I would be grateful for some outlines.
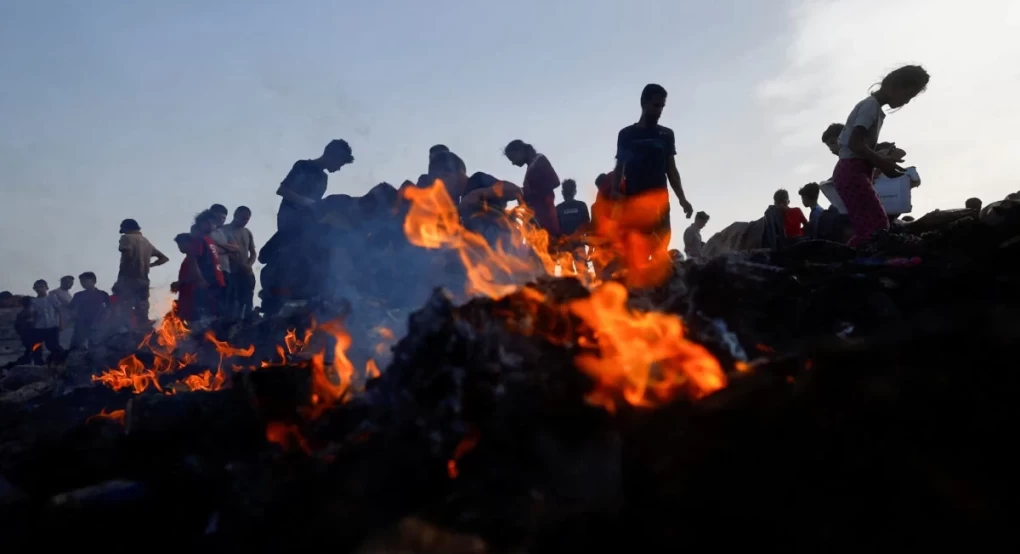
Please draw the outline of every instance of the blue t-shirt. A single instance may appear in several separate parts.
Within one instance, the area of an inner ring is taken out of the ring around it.
[[[664,126],[642,127],[635,124],[621,130],[618,135],[616,159],[623,167],[623,173],[626,184],[623,193],[629,195],[666,187],[668,180],[666,176],[669,158],[676,155],[674,131]]]

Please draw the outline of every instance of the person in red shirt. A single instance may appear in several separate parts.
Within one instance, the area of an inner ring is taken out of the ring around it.
[[[194,287],[194,317],[217,314],[217,306],[225,290],[225,279],[220,266],[219,256],[211,235],[216,230],[220,216],[207,209],[195,218],[195,230],[187,249],[187,257],[185,261],[188,265],[186,277],[193,278]]]
[[[804,228],[808,225],[808,221],[804,215],[800,208],[790,206],[790,197],[788,191],[781,189],[774,194],[774,203],[783,211],[783,218],[785,234],[787,239],[795,239],[804,237]]]
[[[520,140],[513,140],[504,148],[504,153],[510,162],[517,167],[528,166],[525,175],[522,185],[522,196],[525,203],[534,213],[535,219],[540,227],[546,230],[551,238],[559,236],[560,232],[555,203],[555,195],[554,191],[560,184],[560,180],[551,163],[543,154],[537,153],[533,146]]]

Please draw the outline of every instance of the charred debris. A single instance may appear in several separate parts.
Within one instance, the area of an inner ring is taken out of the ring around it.
[[[80,546],[158,545],[201,550],[258,551],[316,546],[355,552],[565,552],[607,548],[646,552],[767,545],[787,551],[914,548],[1013,542],[1011,478],[1018,461],[1010,442],[1017,432],[1015,351],[1020,339],[1020,205],[1008,200],[984,218],[969,212],[935,212],[861,252],[821,241],[677,264],[667,283],[629,296],[614,284],[591,290],[572,278],[542,277],[503,297],[462,300],[439,288],[413,293],[396,283],[400,298],[386,298],[372,272],[398,266],[412,250],[463,281],[462,257],[402,243],[394,228],[381,228],[372,238],[389,243],[353,261],[333,252],[329,268],[344,272],[344,292],[285,307],[254,325],[183,329],[171,319],[149,337],[119,335],[62,368],[13,368],[3,376],[0,409],[0,522],[6,542],[44,548],[72,539]],[[420,289],[420,274],[401,277]]]

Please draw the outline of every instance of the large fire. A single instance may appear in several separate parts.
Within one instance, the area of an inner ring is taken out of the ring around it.
[[[596,389],[587,397],[590,402],[614,411],[617,395],[635,406],[655,406],[685,391],[697,398],[726,386],[726,377],[717,359],[701,346],[684,338],[684,323],[673,314],[634,312],[627,307],[628,290],[617,282],[608,282],[596,286],[588,298],[572,302],[564,308],[583,321],[594,332],[595,348],[578,355],[574,363],[596,380]],[[532,224],[526,208],[511,210],[511,233],[509,239],[493,247],[483,237],[464,228],[460,223],[459,214],[442,181],[438,180],[430,188],[405,188],[404,195],[412,204],[403,227],[411,243],[426,248],[449,248],[455,250],[464,264],[468,278],[466,294],[499,298],[517,290],[519,286],[513,279],[553,273],[557,267],[572,267],[570,253],[550,254],[548,233]],[[601,198],[595,234],[602,237],[600,252],[602,265],[618,263],[625,282],[634,286],[650,286],[663,282],[669,275],[668,258],[664,256],[669,232],[650,235],[638,231],[653,228],[661,216],[663,202],[668,207],[668,197],[643,196],[619,201]],[[549,303],[545,297],[532,289],[525,289],[525,297],[534,303]],[[618,261],[609,259],[606,252],[624,252]]]
[[[466,278],[464,296],[502,297],[520,290],[523,284],[543,275],[574,275],[593,288],[589,297],[558,306],[535,289],[523,288],[523,299],[537,307],[544,306],[581,321],[590,333],[582,341],[574,363],[596,382],[587,400],[614,412],[619,398],[634,406],[655,406],[684,393],[697,398],[725,387],[727,379],[718,361],[703,347],[686,339],[682,319],[672,314],[635,312],[627,307],[628,292],[624,285],[613,281],[600,284],[584,267],[575,274],[572,252],[556,252],[547,233],[532,223],[531,212],[523,205],[508,211],[509,233],[494,243],[461,225],[460,213],[439,179],[429,188],[408,187],[402,191],[410,206],[403,228],[410,243],[423,248],[453,250],[463,265]],[[215,367],[197,368],[200,346],[183,320],[171,309],[139,345],[139,350],[150,352],[153,360],[148,366],[134,353],[120,360],[116,366],[92,378],[114,389],[168,394],[218,390],[229,385],[229,371],[253,371],[276,363],[307,366],[312,377],[311,418],[338,402],[345,402],[361,391],[366,380],[379,377],[382,371],[371,357],[359,371],[348,355],[353,340],[341,321],[313,323],[301,333],[291,328],[271,355],[255,362],[256,346],[238,347],[217,339],[210,330],[202,337],[219,355]],[[664,245],[654,243],[668,240],[668,233],[657,235],[633,231],[651,228],[665,198],[640,198],[616,202],[600,197],[592,243],[598,243],[596,266],[618,265],[620,279],[629,286],[653,286],[668,277]],[[378,327],[372,331],[379,339],[374,352],[383,356],[396,338],[390,328]],[[284,440],[283,427],[274,428],[270,434],[274,440]],[[173,375],[186,370],[187,375],[178,379]],[[549,332],[548,340],[563,340]]]

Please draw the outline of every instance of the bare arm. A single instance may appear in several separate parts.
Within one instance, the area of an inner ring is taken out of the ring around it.
[[[246,263],[248,268],[252,268],[257,259],[257,249],[256,249],[253,237],[249,233],[249,240],[248,259]]]
[[[898,167],[895,161],[878,153],[869,146],[867,142],[867,137],[868,129],[858,126],[853,129],[848,142],[848,147],[856,156],[867,161],[890,177],[895,177],[903,174],[903,170]]]
[[[151,255],[157,259],[151,263],[151,267],[156,267],[164,264],[169,262],[169,258],[160,251],[156,249],[154,249]]]
[[[502,201],[517,200],[521,198],[522,192],[521,188],[512,183],[506,182],[500,182],[493,186],[476,190],[469,193],[461,199],[461,207],[476,207],[483,202],[490,199]]]
[[[291,189],[282,185],[277,188],[276,194],[289,201],[297,205],[310,206],[316,203],[315,201],[300,195]]]
[[[681,206],[684,210],[686,218],[690,218],[693,213],[693,208],[687,199],[683,190],[681,181],[676,163],[675,157],[668,157],[667,178],[670,185],[678,199]]]

